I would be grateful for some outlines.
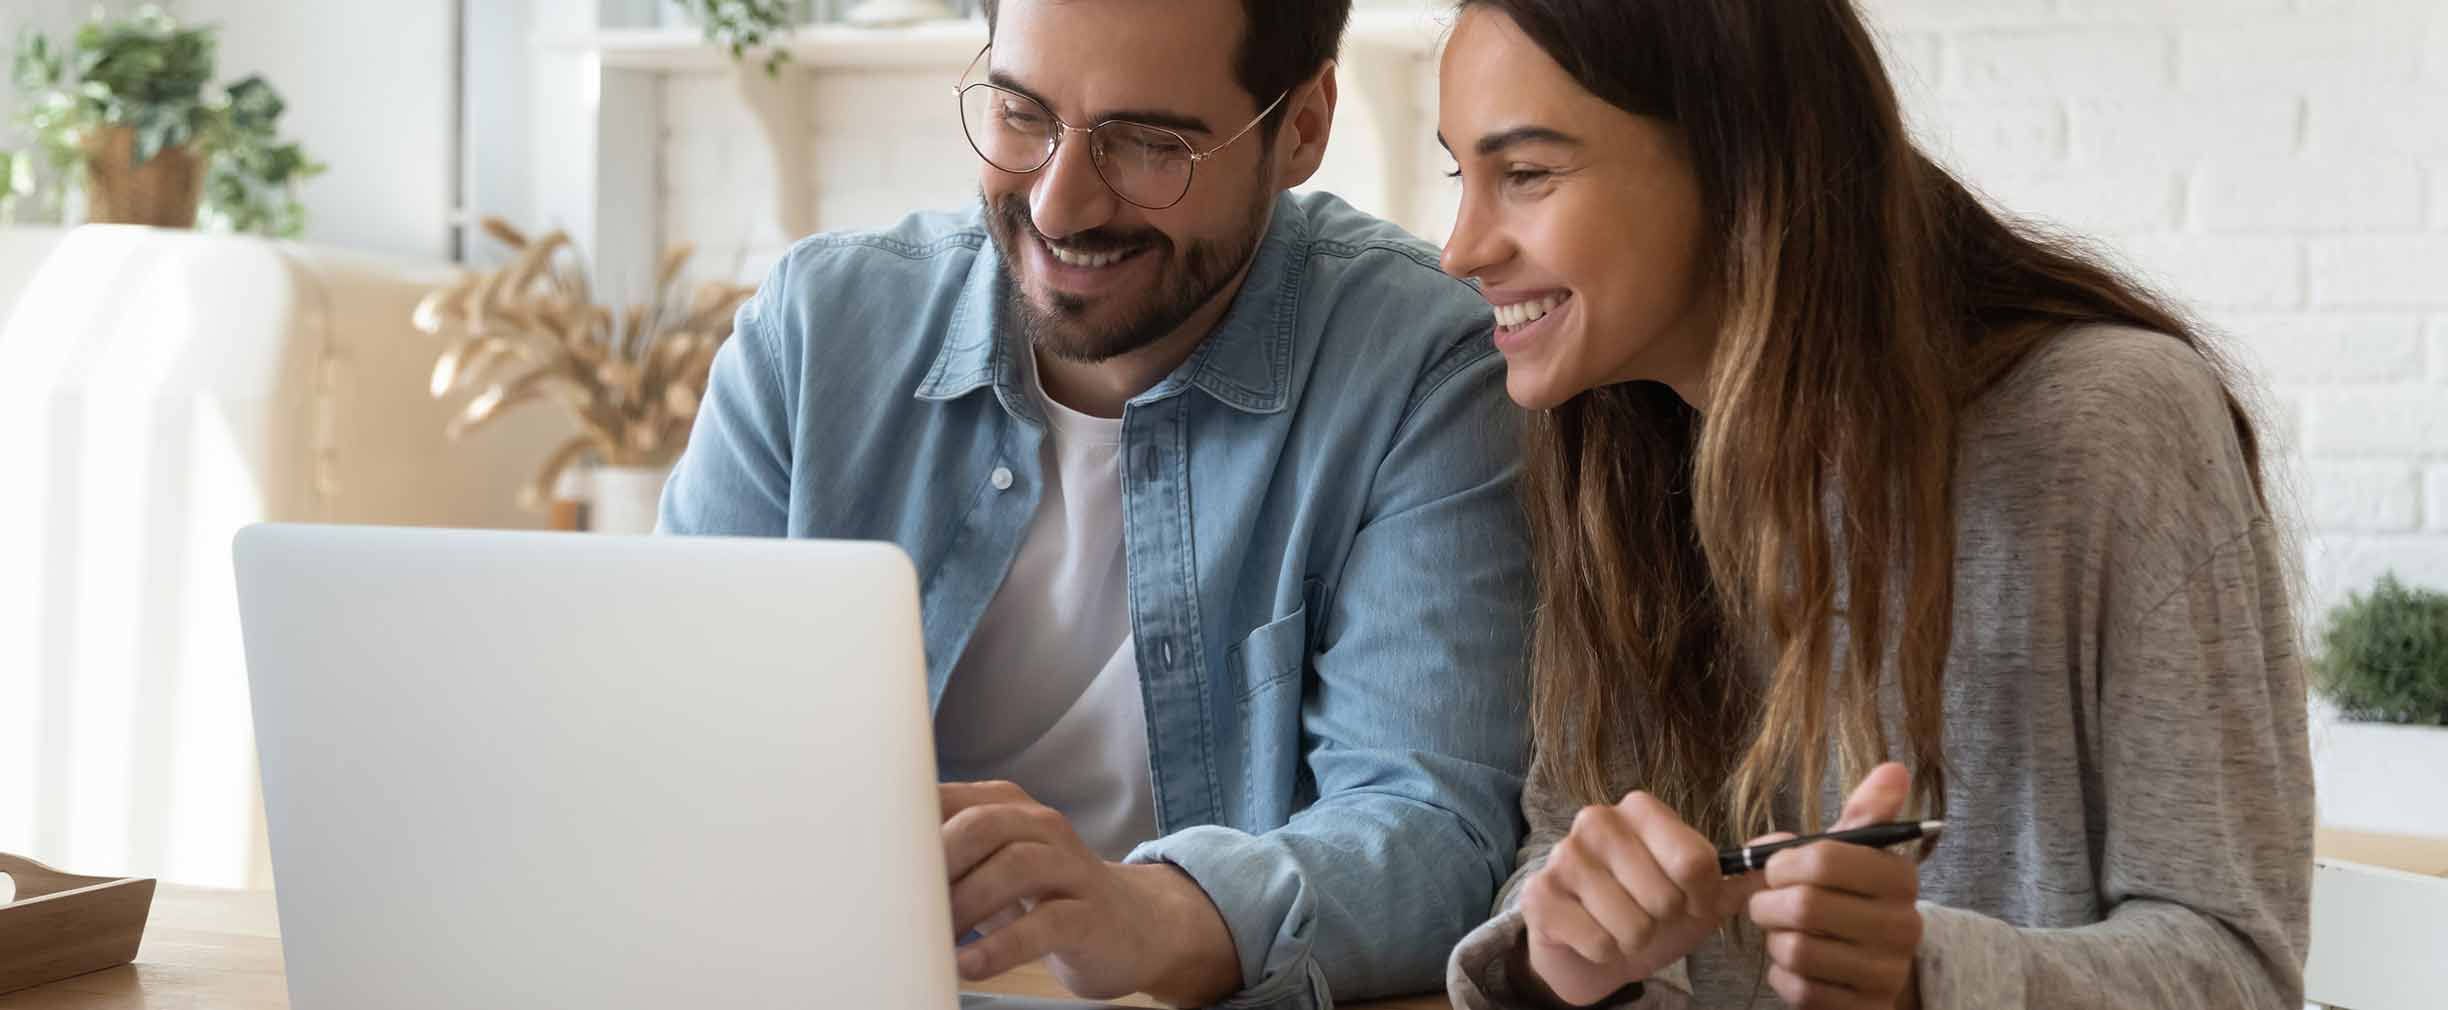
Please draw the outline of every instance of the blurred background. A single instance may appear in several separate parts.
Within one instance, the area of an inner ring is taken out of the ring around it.
[[[56,74],[23,57],[0,105],[7,227],[0,229],[0,427],[19,448],[0,458],[0,847],[72,869],[228,887],[268,885],[226,548],[231,531],[260,519],[619,529],[639,522],[694,413],[697,365],[727,331],[727,309],[795,237],[970,201],[978,169],[955,121],[952,85],[984,38],[960,4],[504,0],[174,0],[152,22],[132,4],[13,0],[0,11],[0,38],[46,37]],[[2429,627],[2448,579],[2448,15],[2435,0],[1866,0],[1920,138],[1975,187],[2009,210],[2093,237],[2233,339],[2260,384],[2301,529],[2310,643],[2354,593],[2385,603],[2348,630]],[[1342,103],[1322,188],[1441,241],[1457,198],[1433,134],[1442,3],[1364,2],[1341,65]],[[2320,808],[2329,827],[2448,837],[2448,659],[2428,653],[2437,680],[2319,702]],[[129,30],[88,42],[144,51],[137,73],[174,73],[192,56],[178,34],[209,26],[218,42],[194,102],[121,125],[167,171],[190,149],[206,181],[163,182],[105,143],[105,113],[76,105],[79,33],[96,16]],[[197,230],[76,224],[149,206],[164,192]],[[528,382],[515,366],[546,348],[585,364],[584,381]],[[490,300],[478,287],[494,276],[532,300]],[[2409,591],[2371,595],[2392,572]]]

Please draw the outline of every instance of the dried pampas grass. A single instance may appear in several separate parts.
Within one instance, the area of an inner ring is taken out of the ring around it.
[[[695,247],[677,244],[662,256],[651,301],[619,311],[594,304],[586,273],[566,235],[557,231],[533,238],[497,218],[485,218],[481,228],[518,255],[497,271],[471,273],[421,299],[412,316],[417,330],[450,339],[437,358],[428,389],[437,400],[469,394],[445,430],[454,441],[529,403],[558,403],[573,420],[579,432],[550,454],[520,498],[525,508],[543,508],[563,472],[589,454],[609,465],[663,466],[678,458],[701,405],[715,354],[730,335],[734,314],[755,288],[718,282],[701,283],[683,297],[681,280]]]

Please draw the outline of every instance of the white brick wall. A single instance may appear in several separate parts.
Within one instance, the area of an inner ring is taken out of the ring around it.
[[[2448,588],[2448,4],[2435,0],[1863,0],[1886,49],[1918,137],[1971,184],[2010,210],[2088,233],[2236,341],[2266,389],[2267,425],[2296,488],[2315,614],[2391,568],[2410,581]],[[858,227],[887,222],[909,207],[958,204],[973,193],[973,166],[950,121],[949,69],[943,73],[825,74],[809,85],[807,175],[822,227]],[[771,168],[757,164],[750,128],[721,76],[667,86],[664,229],[758,270],[785,241],[772,224]],[[1455,200],[1442,154],[1423,141],[1395,154],[1419,164],[1408,206],[1370,208],[1441,239]],[[1432,121],[1436,91],[1433,62],[1418,65],[1416,103]],[[1378,152],[1336,148],[1334,159],[1365,171]],[[1361,106],[1346,84],[1345,116]]]
[[[2422,497],[2426,507],[2425,530],[2434,533],[2448,534],[2448,464],[2430,464],[2426,468]]]

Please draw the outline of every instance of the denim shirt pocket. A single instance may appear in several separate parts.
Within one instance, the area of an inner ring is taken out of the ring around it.
[[[1288,818],[1300,763],[1301,713],[1308,653],[1308,610],[1306,606],[1255,630],[1227,652],[1226,668],[1236,680],[1238,717],[1245,736],[1241,781],[1241,818],[1276,824]]]

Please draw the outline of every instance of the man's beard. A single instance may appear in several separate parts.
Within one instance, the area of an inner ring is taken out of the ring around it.
[[[1054,292],[1051,306],[1039,305],[1023,288],[1017,265],[1027,253],[1023,243],[1045,241],[1032,223],[1024,196],[1011,193],[989,207],[989,231],[1000,253],[1009,318],[1018,324],[1032,345],[1067,361],[1094,364],[1126,355],[1164,340],[1231,285],[1253,256],[1267,225],[1268,195],[1262,188],[1250,211],[1246,231],[1228,242],[1194,240],[1179,248],[1170,238],[1150,228],[1133,231],[1101,229],[1071,235],[1060,244],[1068,251],[1096,254],[1132,251],[1159,258],[1159,280],[1143,293],[1108,296],[1107,300],[1133,299],[1116,321],[1101,325],[1088,319],[1094,301]]]

